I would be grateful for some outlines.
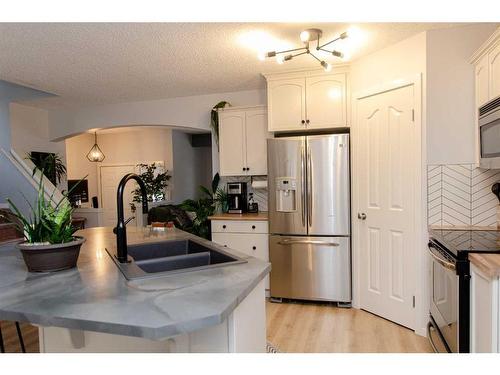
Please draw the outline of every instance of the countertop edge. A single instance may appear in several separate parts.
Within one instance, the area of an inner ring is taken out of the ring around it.
[[[469,258],[470,262],[480,270],[483,274],[491,279],[495,278],[500,277],[500,254],[488,254],[472,253],[474,254],[469,254]]]
[[[254,213],[232,214],[227,214],[229,213],[221,214],[215,214],[211,216],[208,217],[209,220],[227,220],[250,221],[267,221],[269,220],[267,212],[260,212],[258,213]]]

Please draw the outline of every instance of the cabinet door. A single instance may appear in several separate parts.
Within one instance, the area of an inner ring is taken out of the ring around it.
[[[488,53],[489,67],[489,99],[493,99],[500,95],[500,43],[498,43],[496,47]]]
[[[489,97],[489,88],[488,65],[488,56],[485,56],[479,60],[475,68],[475,85],[476,107],[476,112],[479,107],[483,104],[488,101]]]
[[[267,110],[262,109],[247,111],[246,114],[245,136],[246,142],[246,159],[247,175],[267,175],[267,140],[268,136],[267,125]]]
[[[305,124],[302,124],[302,120],[305,120],[305,78],[297,78],[293,79],[286,79],[268,82],[268,100],[269,120],[268,125],[269,131],[299,130],[305,128]]]
[[[306,121],[308,120],[307,128],[322,128],[347,127],[346,112],[347,108],[346,101],[346,81],[345,74],[332,74],[332,75],[312,77],[306,78]]]
[[[242,170],[245,166],[245,157],[246,153],[244,136],[245,120],[245,112],[243,111],[234,112],[220,113],[219,118],[219,140],[220,176],[231,176],[246,175],[246,171]]]
[[[499,301],[498,278],[491,279],[483,274],[472,264],[471,269],[470,294],[470,320],[471,324],[470,331],[470,349],[472,353],[490,353],[499,351],[498,334]]]

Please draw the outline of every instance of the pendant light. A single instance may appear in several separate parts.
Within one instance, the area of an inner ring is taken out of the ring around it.
[[[300,34],[300,39],[305,46],[283,51],[271,51],[264,54],[259,54],[259,59],[262,60],[269,58],[275,57],[278,64],[282,64],[287,61],[289,61],[298,56],[308,54],[320,63],[321,67],[326,71],[330,71],[332,68],[331,64],[327,63],[326,61],[322,60],[312,53],[314,50],[328,53],[335,57],[342,58],[344,56],[342,52],[335,50],[326,49],[325,47],[337,41],[348,37],[348,33],[344,32],[335,38],[323,44],[319,41],[322,35],[322,30],[314,28],[304,30]],[[316,46],[310,45],[315,43],[316,41]]]
[[[95,131],[95,142],[93,146],[87,155],[87,159],[91,162],[102,162],[105,158],[105,156],[99,147],[97,143],[97,136]]]

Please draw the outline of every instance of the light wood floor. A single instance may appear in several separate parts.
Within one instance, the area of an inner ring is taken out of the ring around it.
[[[275,303],[267,302],[266,306],[267,314],[267,335],[268,341],[275,345],[281,352],[297,353],[324,352],[347,353],[384,353],[433,352],[426,338],[419,336],[410,330],[365,311],[352,308],[340,308],[329,305],[322,305],[296,302],[290,303]]]
[[[340,308],[329,305],[325,305],[302,303],[285,303],[281,304],[266,302],[267,322],[267,339],[282,352],[356,352],[360,353],[373,352],[379,353],[390,352],[433,352],[426,338],[417,335],[412,331],[362,310]],[[13,322],[1,321],[1,326],[5,345],[7,353],[21,352],[15,327]],[[27,352],[32,353],[39,352],[37,328],[28,324],[20,323]]]

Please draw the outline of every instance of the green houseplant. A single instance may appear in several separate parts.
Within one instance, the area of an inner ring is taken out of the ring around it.
[[[14,223],[24,235],[24,241],[16,245],[21,252],[29,272],[46,272],[62,270],[75,267],[79,254],[81,246],[85,241],[84,237],[74,236],[75,229],[71,223],[73,209],[70,204],[66,194],[59,202],[54,201],[54,193],[47,199],[45,195],[43,181],[41,178],[38,185],[37,198],[33,204],[25,198],[31,211],[27,216],[22,213],[10,198],[7,199],[11,209]]]
[[[140,178],[144,181],[146,188],[148,198],[148,202],[161,201],[165,199],[165,190],[171,177],[168,173],[168,171],[161,171],[161,166],[154,163],[150,164],[140,164],[136,165],[143,171],[139,174]],[[132,211],[135,212],[136,208],[135,203],[141,203],[142,199],[141,189],[137,188],[132,192],[133,196],[133,201],[131,204]]]
[[[32,175],[34,176],[38,170],[43,171],[43,173],[54,185],[59,184],[66,174],[67,170],[65,165],[62,160],[62,159],[58,153],[47,153],[47,154],[31,152],[32,153],[27,153],[25,160],[26,159],[30,160],[35,166],[33,170]]]
[[[220,180],[219,174],[217,172],[212,181],[211,190],[203,185],[199,187],[202,197],[196,200],[188,199],[181,203],[180,207],[186,211],[194,213],[193,227],[189,231],[198,236],[208,239],[211,237],[210,228],[210,220],[207,218],[215,213],[216,209],[220,208],[227,211],[227,193],[222,189],[218,187]]]

